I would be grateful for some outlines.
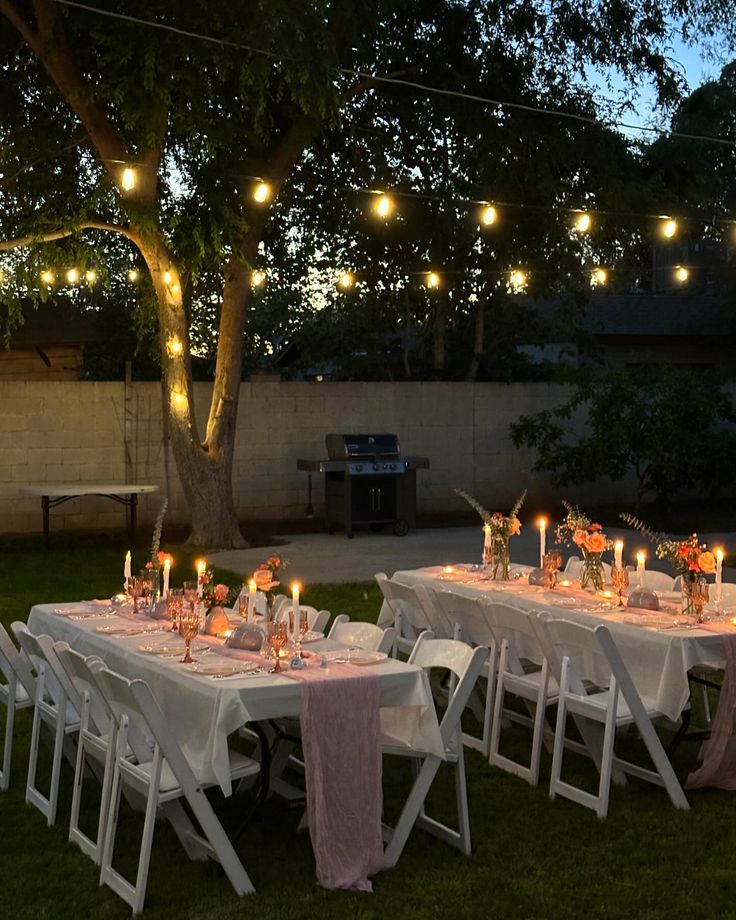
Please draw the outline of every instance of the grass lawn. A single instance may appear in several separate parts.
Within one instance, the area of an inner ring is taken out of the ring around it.
[[[592,812],[570,802],[549,800],[546,789],[550,758],[545,757],[542,784],[537,789],[488,765],[475,752],[467,752],[467,768],[474,852],[470,859],[420,832],[414,832],[396,869],[376,876],[374,895],[322,891],[315,883],[309,834],[297,832],[301,811],[274,800],[258,815],[239,843],[239,851],[258,893],[240,900],[215,867],[189,861],[169,828],[161,823],[155,833],[145,917],[206,920],[251,917],[261,920],[318,917],[322,920],[434,917],[481,917],[501,920],[627,918],[711,918],[736,916],[736,797],[714,790],[691,793],[691,813],[676,812],[663,791],[635,781],[612,794],[609,819],[601,823]],[[25,711],[17,719],[11,790],[0,795],[0,918],[70,920],[80,918],[126,918],[130,910],[108,889],[98,888],[98,875],[91,861],[67,840],[71,770],[64,772],[58,824],[49,829],[37,811],[23,804],[30,716]],[[3,623],[26,618],[33,603],[109,596],[120,588],[123,558],[118,545],[95,539],[69,539],[46,555],[36,539],[0,541],[0,607]],[[304,602],[358,618],[375,619],[381,602],[376,586],[370,584],[309,586]],[[411,784],[407,767],[387,762],[384,775],[386,816],[394,818]],[[430,800],[430,811],[448,819],[453,814],[453,790],[449,775],[441,771]],[[130,864],[137,854],[138,817],[126,810],[121,825],[121,856]],[[682,778],[695,763],[695,746],[684,744],[674,760]],[[522,753],[529,736],[520,726],[509,731],[509,746]],[[570,758],[571,771],[594,782],[594,773],[587,760]],[[184,578],[184,553],[177,551],[173,584]],[[227,817],[239,804],[221,798],[216,807]],[[623,746],[637,749],[637,739],[627,735]]]

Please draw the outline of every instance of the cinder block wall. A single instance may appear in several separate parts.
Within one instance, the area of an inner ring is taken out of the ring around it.
[[[503,509],[511,504],[523,488],[529,488],[531,499],[550,501],[561,498],[542,475],[532,473],[533,454],[515,449],[509,437],[509,423],[520,416],[553,406],[565,399],[565,391],[553,384],[367,383],[243,382],[234,463],[234,493],[239,514],[245,519],[289,522],[303,517],[308,498],[306,474],[296,471],[297,457],[325,457],[324,438],[328,432],[397,432],[404,453],[429,456],[432,468],[418,473],[418,512],[432,517],[457,513],[466,507],[451,491],[457,486],[472,492],[485,504]],[[35,532],[41,529],[40,500],[17,495],[23,484],[62,483],[153,483],[170,494],[169,522],[186,524],[189,517],[173,459],[164,441],[160,383],[107,382],[0,382],[0,532]],[[123,508],[101,498],[87,497],[73,500],[52,511],[52,530],[113,530],[124,526]],[[605,482],[575,491],[576,501],[601,501],[631,497],[629,486]],[[138,516],[144,525],[154,520],[162,495],[141,496]],[[208,383],[195,385],[198,425],[206,421],[210,391]],[[323,487],[320,476],[313,476],[315,512],[322,513]]]

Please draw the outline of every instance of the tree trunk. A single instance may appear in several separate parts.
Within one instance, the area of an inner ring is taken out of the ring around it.
[[[480,359],[484,353],[484,327],[486,298],[482,296],[477,300],[474,321],[474,331],[473,354],[464,379],[468,382],[473,382],[476,380],[480,364]]]

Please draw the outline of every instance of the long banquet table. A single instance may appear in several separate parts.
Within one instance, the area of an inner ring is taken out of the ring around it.
[[[262,672],[216,680],[197,673],[174,658],[165,658],[144,652],[140,646],[158,643],[179,644],[183,654],[184,646],[179,636],[171,632],[137,636],[114,636],[98,631],[101,626],[167,626],[166,622],[140,617],[134,620],[128,611],[112,615],[112,608],[92,603],[42,604],[33,607],[28,618],[29,628],[36,634],[46,633],[56,640],[63,640],[82,654],[97,655],[112,669],[130,678],[141,678],[148,682],[174,734],[200,782],[218,784],[226,795],[231,793],[227,737],[248,722],[299,715],[302,683],[289,677]],[[395,744],[410,744],[444,759],[445,755],[428,680],[422,669],[394,659],[387,659],[372,667],[380,682],[381,728],[383,740]],[[312,655],[309,667],[316,668],[319,652],[339,647],[324,638],[307,646]],[[80,618],[75,620],[68,615],[78,610]],[[209,644],[225,644],[207,637]],[[228,649],[227,654],[237,656],[237,652]],[[327,669],[324,680],[332,679]]]
[[[526,612],[546,611],[555,617],[595,625],[602,622],[609,627],[639,693],[656,701],[657,709],[673,721],[679,717],[689,698],[688,671],[700,667],[722,670],[725,663],[724,636],[736,634],[736,627],[729,619],[736,611],[726,611],[731,615],[718,622],[710,622],[699,628],[676,628],[677,617],[664,611],[657,613],[637,608],[618,608],[616,599],[607,599],[572,585],[550,589],[530,585],[526,576],[530,566],[514,566],[520,577],[506,582],[494,580],[471,565],[455,565],[449,573],[441,566],[395,572],[393,579],[409,586],[420,584],[436,591],[446,591],[508,604]],[[393,614],[385,602],[377,620],[383,627],[393,621]]]

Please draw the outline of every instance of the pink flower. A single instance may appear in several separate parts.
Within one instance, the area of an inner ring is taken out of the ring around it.
[[[572,537],[572,542],[579,546],[585,546],[588,536],[585,530],[580,529],[575,531]]]

